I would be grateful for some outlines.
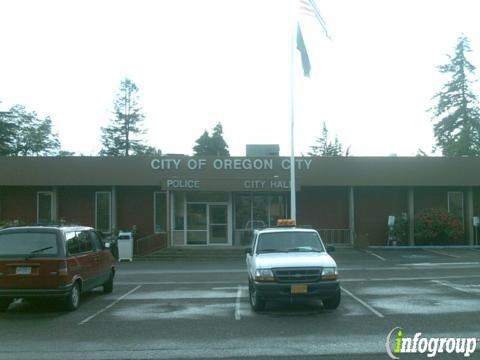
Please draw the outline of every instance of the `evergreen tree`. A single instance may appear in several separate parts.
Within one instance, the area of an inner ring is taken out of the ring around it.
[[[349,148],[347,148],[344,153],[343,146],[338,139],[338,137],[336,136],[333,143],[329,140],[328,130],[324,121],[321,136],[316,138],[316,143],[319,145],[314,145],[310,147],[312,151],[307,154],[310,156],[323,156],[327,157],[338,156],[349,156]]]
[[[2,111],[0,114],[0,156],[11,155],[13,151],[13,141],[15,134],[15,127],[12,121],[12,116],[10,112],[6,112]]]
[[[225,141],[223,137],[223,128],[220,122],[213,128],[212,136],[205,130],[203,134],[196,140],[196,144],[193,148],[194,154],[196,156],[229,156],[228,146]]]
[[[205,130],[203,134],[196,140],[196,145],[193,147],[194,155],[200,156],[205,155],[213,155],[209,153],[210,145],[210,137],[207,131]]]
[[[141,137],[145,132],[142,127],[144,116],[139,105],[138,88],[132,80],[127,78],[121,81],[119,92],[114,101],[114,110],[115,118],[111,120],[109,126],[101,128],[102,134],[102,143],[103,147],[99,154],[105,156],[121,156],[138,155],[147,153],[151,150],[148,146],[144,145]]]
[[[52,123],[49,116],[43,119],[39,118],[36,112],[28,112],[24,106],[20,105],[14,105],[9,111],[8,116],[11,120],[9,127],[13,132],[13,136],[10,141],[10,153],[6,155],[27,156],[44,156],[57,155],[60,149],[60,143],[57,135],[52,132]]]
[[[229,153],[228,146],[226,142],[223,137],[223,128],[220,122],[214,127],[211,139],[213,150],[217,153],[214,155],[219,156],[227,156],[231,155]]]
[[[434,123],[434,134],[436,141],[436,146],[441,149],[444,156],[480,156],[480,112],[476,95],[471,91],[472,79],[475,68],[466,58],[466,53],[471,52],[468,38],[463,36],[459,38],[455,50],[455,54],[453,57],[449,56],[450,63],[437,67],[441,73],[447,75],[451,78],[434,97],[438,102],[436,107],[432,108]]]

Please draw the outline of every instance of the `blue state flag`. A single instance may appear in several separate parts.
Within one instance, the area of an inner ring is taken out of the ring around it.
[[[307,50],[305,46],[305,44],[301,30],[299,23],[297,26],[297,49],[300,51],[302,64],[304,75],[305,76],[310,78],[310,74],[311,66]]]

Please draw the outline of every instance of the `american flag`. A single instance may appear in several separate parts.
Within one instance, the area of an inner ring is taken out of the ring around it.
[[[314,0],[299,0],[299,15],[302,16],[303,15],[312,17],[318,20],[320,24],[325,32],[326,36],[329,37],[323,18],[322,18]],[[310,75],[311,66],[307,50],[305,44],[300,25],[298,22],[297,27],[297,48],[301,55],[302,65],[304,73],[304,76],[309,77]]]
[[[321,15],[319,10],[315,2],[315,0],[299,0],[299,14],[309,16],[317,19],[325,33],[328,38],[329,36],[325,22]]]

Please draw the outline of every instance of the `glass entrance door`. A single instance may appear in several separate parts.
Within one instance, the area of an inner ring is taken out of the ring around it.
[[[229,241],[228,236],[228,204],[209,204],[208,208],[209,216],[209,244],[216,245],[224,244],[228,244]]]
[[[187,220],[186,235],[187,245],[206,245],[208,239],[207,208],[207,204],[203,203],[187,203]]]
[[[187,203],[186,206],[187,215],[186,234],[186,245],[224,245],[229,244],[228,227],[228,204],[218,203]]]

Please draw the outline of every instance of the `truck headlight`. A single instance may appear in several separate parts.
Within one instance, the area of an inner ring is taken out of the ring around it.
[[[273,273],[271,269],[260,269],[255,271],[255,281],[262,282],[269,282],[274,281],[274,277]]]
[[[324,267],[322,271],[322,280],[336,280],[338,275],[338,272],[336,267]]]

